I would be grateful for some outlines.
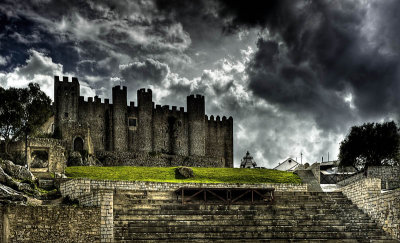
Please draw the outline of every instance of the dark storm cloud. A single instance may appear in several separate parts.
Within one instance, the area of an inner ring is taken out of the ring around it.
[[[164,63],[159,62],[152,59],[148,59],[143,62],[136,62],[121,66],[120,68],[122,77],[127,81],[131,81],[139,83],[142,85],[146,85],[150,84],[159,85],[166,77],[169,72],[169,66]]]
[[[283,0],[253,1],[218,0],[149,0],[47,1],[3,1],[0,5],[0,85],[9,85],[19,80],[41,82],[51,92],[52,72],[62,72],[77,76],[82,83],[82,94],[110,96],[111,87],[121,83],[128,86],[130,99],[134,101],[137,88],[152,88],[155,103],[185,106],[187,94],[200,93],[206,96],[206,114],[233,116],[235,123],[235,165],[250,147],[260,165],[270,167],[289,156],[296,157],[302,152],[306,155],[308,162],[313,162],[327,151],[337,151],[338,143],[350,125],[362,121],[386,118],[398,114],[399,72],[399,2],[394,0],[344,1],[303,1]]]
[[[248,68],[250,83],[249,87],[259,96],[270,102],[278,105],[284,109],[314,116],[319,125],[326,129],[340,128],[350,120],[352,115],[358,115],[366,119],[371,119],[398,113],[399,101],[397,94],[399,90],[399,49],[391,49],[391,53],[381,53],[382,45],[370,46],[365,35],[362,31],[365,24],[366,11],[357,1],[336,1],[332,2],[322,1],[265,1],[255,4],[248,4],[242,1],[220,1],[223,3],[220,12],[221,16],[231,18],[226,25],[230,30],[234,30],[250,26],[258,26],[266,28],[270,31],[270,36],[258,39],[258,50]],[[387,16],[388,25],[384,24],[385,36],[391,36],[398,39],[400,30],[397,26],[399,22],[391,21]],[[397,0],[383,4],[385,9],[399,9],[400,4]],[[351,109],[344,99],[350,92],[356,109]],[[395,15],[395,11],[389,11],[390,16]]]
[[[249,86],[254,93],[268,101],[278,105],[283,109],[313,116],[324,129],[341,129],[357,117],[365,119],[374,119],[398,113],[400,100],[395,96],[399,90],[399,45],[400,31],[397,11],[400,7],[399,1],[373,2],[369,10],[366,4],[356,1],[287,1],[283,0],[261,1],[236,1],[224,0],[187,2],[179,0],[171,1],[157,0],[157,6],[183,23],[199,19],[213,23],[230,33],[254,27],[261,27],[268,31],[267,36],[260,37],[257,44],[258,49],[248,68]],[[368,40],[367,14],[376,11],[374,18],[377,26],[373,26],[377,33]],[[352,97],[351,104],[345,97]],[[375,40],[380,43],[372,44]]]

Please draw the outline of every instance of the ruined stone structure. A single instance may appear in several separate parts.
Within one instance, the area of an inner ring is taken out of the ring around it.
[[[187,112],[183,108],[155,105],[152,99],[152,91],[143,89],[137,91],[138,103],[136,107],[133,101],[127,106],[127,87],[116,86],[112,88],[112,105],[107,98],[103,103],[99,97],[89,97],[87,101],[80,94],[80,86],[77,78],[73,78],[70,83],[67,76],[61,80],[55,75],[54,86],[55,108],[55,130],[61,133],[62,140],[66,142],[67,149],[77,151],[86,150],[90,155],[100,151],[131,152],[134,158],[136,153],[141,156],[146,155],[165,154],[172,155],[164,166],[174,165],[174,159],[198,161],[197,166],[233,167],[233,117],[223,118],[205,115],[205,107],[204,96],[198,95],[191,95],[187,97]],[[217,161],[213,164],[202,165],[200,161],[210,160]]]

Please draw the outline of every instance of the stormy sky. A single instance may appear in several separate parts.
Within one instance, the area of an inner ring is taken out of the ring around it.
[[[51,0],[13,1],[3,0],[0,4],[0,85],[4,87],[24,87],[30,82],[37,82],[48,95],[53,98],[53,75],[77,76],[81,83],[81,95],[110,98],[112,86],[121,84],[127,86],[130,100],[136,101],[136,90],[143,87],[153,89],[153,100],[158,104],[185,106],[187,94],[205,94],[207,115],[231,115],[234,119],[234,161],[236,167],[248,149],[260,166],[274,167],[288,157],[300,160],[300,153],[303,153],[303,163],[319,161],[329,153],[331,161],[337,157],[340,142],[353,125],[390,120],[398,121],[400,105],[400,58],[400,0],[344,0],[338,1],[318,0],[280,0],[258,1],[210,0],[125,0],[75,1]]]

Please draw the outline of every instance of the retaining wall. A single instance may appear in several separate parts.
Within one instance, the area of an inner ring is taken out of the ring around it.
[[[96,207],[88,207],[58,206],[34,206],[12,205],[0,207],[1,214],[0,227],[2,234],[0,242],[89,242],[100,242],[100,208]]]
[[[364,178],[377,178],[381,179],[381,188],[383,189],[387,189],[392,190],[390,189],[400,188],[400,166],[371,166],[366,169],[352,176],[337,183],[337,184],[341,186],[345,186],[360,180]]]
[[[275,191],[300,191],[307,192],[307,184],[243,184],[221,183],[169,183],[155,182],[133,181],[119,181],[101,180],[79,179],[64,181],[60,185],[60,191],[63,196],[68,196],[72,199],[76,199],[86,195],[90,195],[98,190],[109,190],[113,191],[118,190],[135,190],[158,191],[173,191],[182,187],[197,188],[201,187],[222,188],[275,188]]]
[[[400,240],[400,188],[392,191],[381,193],[381,180],[378,178],[365,178],[349,184],[341,188],[343,194],[347,196],[350,200],[382,226],[383,229],[394,237]]]

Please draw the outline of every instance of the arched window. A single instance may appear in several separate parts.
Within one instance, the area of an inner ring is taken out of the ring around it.
[[[78,137],[76,137],[74,141],[74,151],[83,151],[84,143],[82,138]]]

